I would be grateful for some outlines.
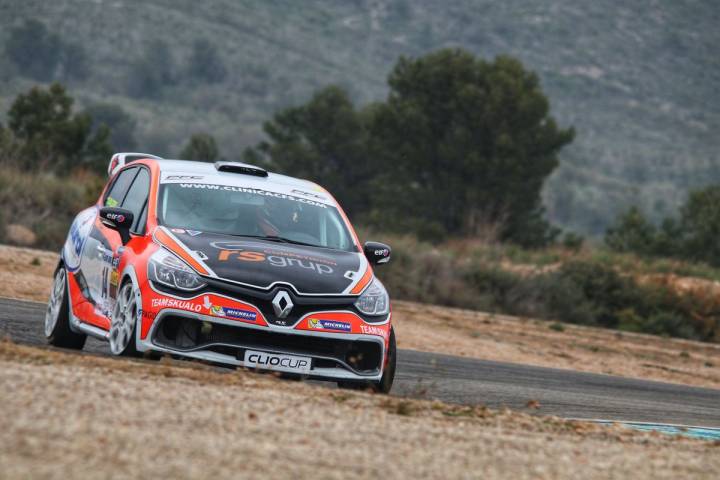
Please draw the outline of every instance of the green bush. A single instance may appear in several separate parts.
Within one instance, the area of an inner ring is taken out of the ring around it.
[[[103,180],[91,174],[78,174],[69,178],[57,177],[50,174],[29,174],[6,168],[0,171],[0,222],[10,224],[21,224],[31,229],[37,236],[35,247],[56,250],[62,245],[72,220],[79,211],[91,205],[96,201],[103,184]]]
[[[8,142],[17,146],[12,148],[15,154],[12,158],[0,151],[0,158],[9,164],[31,171],[46,171],[50,170],[63,174],[78,168],[91,168],[101,171],[111,155],[112,149],[109,142],[110,133],[107,126],[101,126],[92,132],[92,118],[86,114],[73,112],[74,100],[61,84],[55,83],[46,88],[34,87],[24,94],[20,94],[11,105],[7,114],[9,131],[13,139],[4,138],[1,147],[7,149]]]
[[[482,255],[466,255],[449,248],[438,249],[408,237],[393,240],[393,260],[390,265],[376,270],[394,298],[571,323],[686,338],[711,340],[719,323],[713,318],[698,321],[701,301],[691,296],[682,296],[665,286],[639,283],[631,276],[618,273],[606,257],[599,260],[571,260],[554,269],[541,273],[521,274],[502,268],[499,263],[488,262]]]
[[[216,161],[220,156],[216,141],[212,135],[205,133],[197,133],[192,135],[189,141],[179,154],[179,158],[189,160],[212,162]]]
[[[646,320],[641,331],[649,333],[665,335],[674,337],[689,338],[699,338],[698,332],[693,327],[684,316],[673,312],[663,311],[652,315]]]
[[[638,208],[633,208],[618,218],[615,224],[607,230],[605,240],[606,246],[617,252],[631,252],[644,256],[681,258],[693,262],[702,262],[715,266],[720,266],[720,245],[717,240],[720,235],[720,210],[717,206],[720,202],[720,184],[690,192],[687,200],[682,208],[679,219],[665,218],[659,227],[651,223]]]
[[[469,287],[457,273],[458,263],[457,259],[451,252],[438,250],[427,243],[423,243],[412,237],[395,237],[392,242],[393,250],[393,260],[388,266],[376,269],[376,273],[391,291],[396,298],[411,300],[427,303],[478,309],[485,307],[484,300],[477,295],[477,291]]]
[[[582,299],[586,303],[594,307],[594,317],[590,322],[586,321],[580,322],[576,321],[572,323],[589,323],[612,328],[617,327],[618,320],[616,313],[628,306],[632,306],[637,299],[636,291],[632,287],[630,280],[621,276],[613,269],[600,264],[583,261],[573,261],[563,265],[559,271],[545,275],[545,279],[550,282],[560,282],[563,287],[577,290],[578,300]],[[573,321],[573,317],[562,319],[566,321]]]
[[[537,318],[558,320],[569,323],[587,325],[598,325],[599,308],[585,294],[581,286],[564,276],[551,273],[527,279],[524,283],[525,294],[522,300],[516,304],[512,305],[511,313]]]
[[[567,249],[573,252],[577,252],[581,250],[585,241],[583,237],[572,232],[568,232],[563,235],[561,242],[562,246]]]

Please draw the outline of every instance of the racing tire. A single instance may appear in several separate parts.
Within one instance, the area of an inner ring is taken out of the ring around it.
[[[74,332],[70,326],[70,311],[69,294],[67,282],[67,273],[64,267],[60,266],[55,273],[53,284],[46,312],[44,330],[45,336],[48,344],[56,347],[79,350],[83,349],[87,336],[84,334]]]
[[[138,317],[141,307],[141,303],[136,296],[136,291],[132,281],[128,279],[122,285],[118,291],[116,302],[111,315],[111,323],[108,338],[111,353],[116,356],[123,356],[138,357],[142,355],[137,351],[136,339],[136,330]]]
[[[388,394],[391,390],[394,379],[396,367],[396,358],[397,356],[394,329],[391,328],[390,335],[387,364],[380,380],[372,382],[364,382],[342,381],[337,382],[339,388],[355,390],[370,390],[376,393]]]

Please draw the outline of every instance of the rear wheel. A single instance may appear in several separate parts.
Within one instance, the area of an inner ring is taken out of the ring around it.
[[[50,345],[63,348],[75,349],[79,350],[83,348],[86,340],[86,335],[73,332],[70,327],[70,314],[69,297],[67,283],[67,274],[64,267],[60,266],[56,271],[52,288],[46,311],[44,330],[47,341]]]
[[[110,350],[113,355],[132,356],[138,356],[135,335],[136,322],[138,314],[141,310],[140,301],[136,296],[132,281],[128,280],[122,286],[117,297],[116,302],[111,318],[111,325],[109,335]]]
[[[387,364],[380,380],[373,382],[363,382],[341,381],[337,383],[340,388],[356,390],[371,390],[378,393],[386,394],[390,392],[394,379],[396,367],[396,341],[393,329],[391,327],[390,335]]]

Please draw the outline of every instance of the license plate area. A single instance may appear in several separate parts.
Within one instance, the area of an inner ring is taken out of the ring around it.
[[[310,373],[311,365],[311,358],[302,356],[283,354],[270,353],[252,350],[245,350],[243,360],[245,367],[266,370],[271,370],[292,373],[306,374]]]

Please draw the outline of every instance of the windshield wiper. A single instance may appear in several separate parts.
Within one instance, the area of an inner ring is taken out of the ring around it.
[[[264,240],[272,241],[280,243],[285,243],[322,248],[321,246],[314,244],[299,241],[275,235],[250,235],[236,234],[232,234],[232,236],[242,237],[247,238],[252,238]]]

